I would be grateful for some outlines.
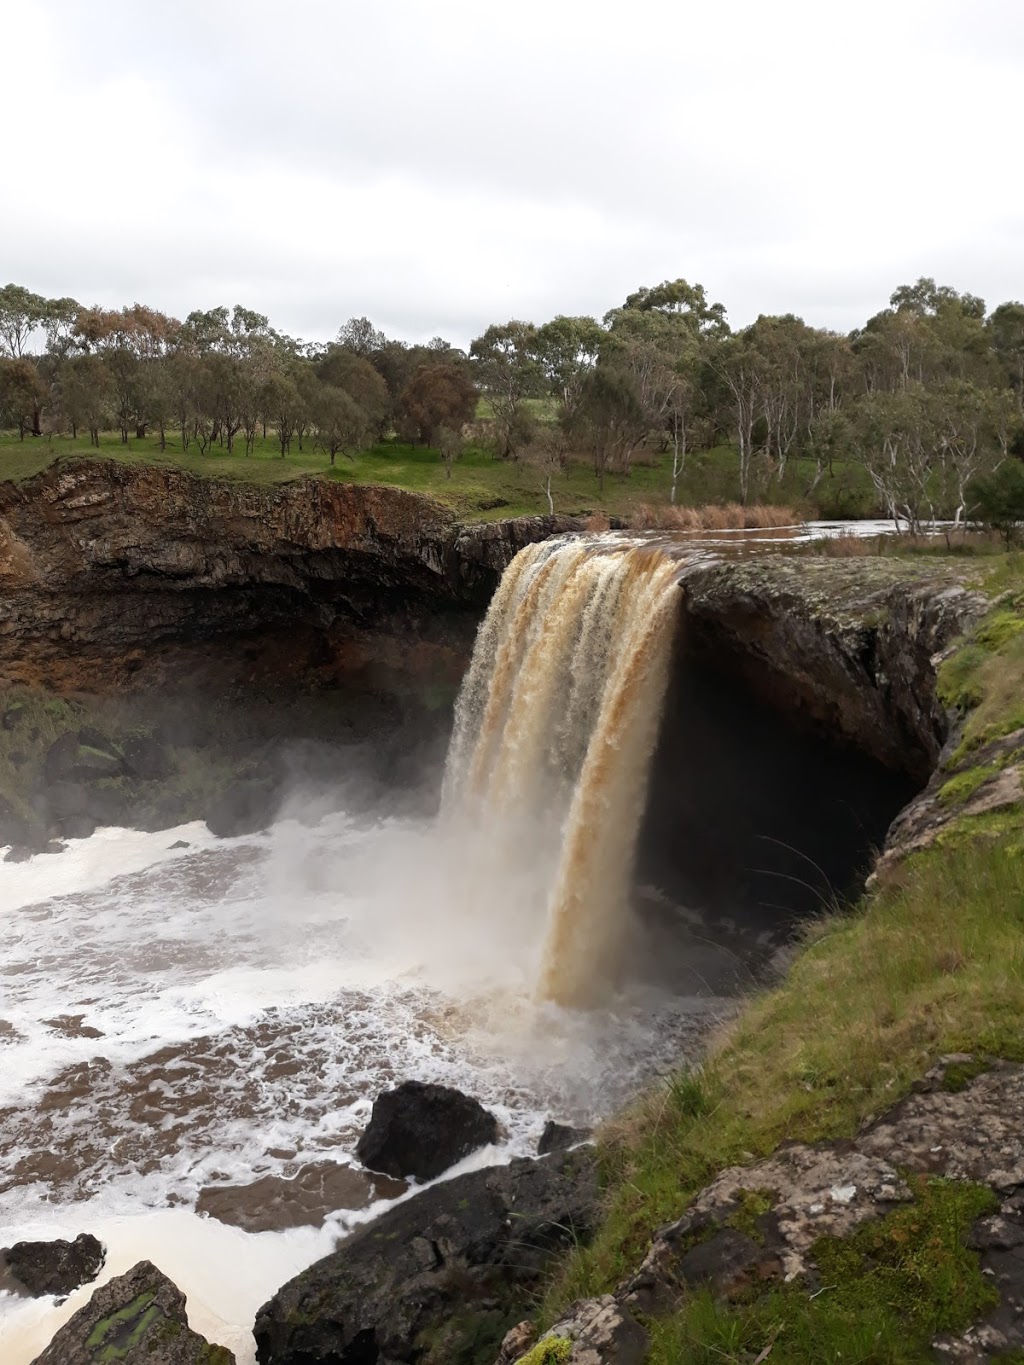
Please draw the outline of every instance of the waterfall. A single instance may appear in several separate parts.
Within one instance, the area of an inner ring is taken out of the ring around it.
[[[505,572],[478,634],[471,664],[459,695],[444,781],[441,819],[458,823],[478,856],[484,850],[478,899],[514,866],[527,860],[536,872],[535,893],[544,898],[537,990],[540,997],[567,1004],[583,1003],[610,970],[625,924],[634,851],[644,804],[649,761],[656,740],[678,608],[678,563],[658,548],[605,536],[544,541],[522,549]]]

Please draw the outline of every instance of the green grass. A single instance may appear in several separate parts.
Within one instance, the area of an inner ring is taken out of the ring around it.
[[[946,1180],[917,1181],[915,1203],[878,1221],[864,1224],[846,1239],[822,1237],[811,1250],[822,1289],[813,1296],[802,1283],[783,1284],[745,1301],[725,1303],[705,1291],[693,1295],[683,1312],[652,1324],[653,1360],[698,1365],[751,1361],[770,1347],[771,1360],[779,1365],[817,1365],[838,1361],[869,1362],[873,1365],[916,1365],[931,1358],[931,1341],[940,1334],[959,1333],[997,1302],[997,1292],[981,1273],[977,1256],[963,1245],[973,1220],[997,1206],[997,1199],[984,1187]]]
[[[46,437],[19,441],[15,433],[0,433],[0,480],[19,481],[38,473],[62,455],[110,458],[137,465],[172,465],[202,476],[271,484],[310,474],[345,482],[386,484],[439,497],[462,519],[477,520],[548,512],[542,477],[524,462],[497,460],[488,452],[471,447],[453,464],[450,480],[436,450],[394,442],[381,443],[349,460],[340,456],[335,467],[307,441],[301,453],[295,444],[283,460],[275,438],[258,439],[250,457],[239,442],[231,454],[215,445],[202,456],[194,444],[183,453],[178,438],[169,439],[163,452],[155,435],[122,443],[118,433],[102,433],[98,449],[89,446],[88,438]],[[556,512],[587,515],[594,512],[626,518],[639,504],[667,503],[670,485],[670,456],[646,454],[634,463],[630,475],[607,474],[602,491],[589,461],[576,458],[551,483]],[[736,502],[739,493],[736,454],[730,446],[692,453],[677,491],[681,504]],[[870,490],[857,466],[837,467],[836,477],[823,484],[807,510],[810,515],[865,515],[872,511]],[[803,505],[811,468],[793,460],[783,484],[772,482],[756,499],[762,501]]]
[[[788,1141],[813,1142],[852,1136],[863,1122],[889,1108],[945,1052],[1024,1060],[1024,811],[1018,805],[972,817],[957,816],[933,845],[898,864],[858,905],[824,915],[811,926],[786,980],[776,989],[751,998],[701,1071],[684,1073],[607,1127],[598,1145],[607,1198],[607,1216],[594,1242],[572,1254],[550,1289],[540,1317],[550,1323],[571,1299],[612,1291],[640,1262],[656,1228],[679,1218],[693,1197],[725,1166],[750,1163]],[[945,1186],[920,1188],[915,1209],[859,1232],[849,1244],[817,1252],[845,1271],[839,1288],[812,1300],[801,1284],[780,1287],[742,1305],[715,1303],[707,1294],[688,1298],[676,1313],[652,1324],[652,1365],[751,1360],[772,1342],[771,1363],[834,1361],[908,1362],[928,1359],[927,1334],[966,1324],[983,1306],[977,1273],[962,1246],[962,1234],[981,1196],[968,1185]],[[1024,720],[1024,555],[992,568],[984,586],[1005,596],[941,670],[943,695],[966,710],[968,745]],[[897,1226],[906,1256],[893,1263],[866,1248]],[[959,801],[980,783],[969,774],[952,796]],[[960,1315],[954,1323],[939,1312],[947,1301]],[[759,1208],[754,1191],[749,1212],[754,1225]]]
[[[985,746],[1024,727],[1024,554],[1018,553],[1007,556],[978,583],[990,595],[998,594],[996,607],[941,667],[938,676],[938,693],[945,705],[963,712],[965,720],[961,742],[945,766],[954,771]]]

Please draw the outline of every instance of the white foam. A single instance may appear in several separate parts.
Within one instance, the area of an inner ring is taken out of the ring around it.
[[[345,1159],[378,1091],[408,1077],[453,1084],[475,1095],[496,1114],[504,1130],[503,1145],[476,1153],[449,1175],[531,1151],[547,1116],[589,1122],[624,1100],[641,1079],[679,1055],[678,1017],[665,1013],[665,1002],[633,997],[594,1015],[536,1005],[530,995],[537,939],[518,915],[495,910],[524,904],[529,885],[494,888],[487,915],[459,875],[461,850],[427,823],[317,813],[318,819],[284,819],[265,835],[215,841],[202,824],[151,834],[106,829],[56,855],[0,866],[0,1015],[17,1033],[0,1036],[0,1146],[7,1170],[22,1162],[25,1183],[0,1192],[3,1240],[95,1233],[111,1247],[106,1276],[150,1258],[186,1292],[192,1325],[250,1363],[253,1313],[284,1281],[331,1248],[333,1237],[360,1215],[332,1215],[324,1227],[254,1235],[197,1217],[187,1210],[205,1184],[242,1184],[316,1160]],[[27,1365],[94,1286],[61,1305],[0,1298],[0,1361]],[[51,1021],[71,1015],[103,1036],[69,1036]],[[66,1069],[90,1065],[85,1082]]]
[[[62,895],[89,891],[107,885],[113,877],[129,874],[178,857],[187,850],[173,850],[170,845],[182,839],[194,848],[208,846],[216,841],[204,822],[195,822],[154,833],[111,827],[99,829],[90,837],[66,840],[66,848],[60,853],[37,854],[22,863],[0,862],[0,910],[12,910]]]

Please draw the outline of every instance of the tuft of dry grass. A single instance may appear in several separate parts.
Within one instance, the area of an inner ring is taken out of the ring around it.
[[[587,531],[594,532],[606,531],[610,529],[610,521],[608,516],[602,512],[595,512],[584,518],[584,527]]]
[[[674,530],[694,533],[705,531],[774,529],[799,526],[803,519],[793,507],[782,505],[757,504],[745,505],[733,502],[725,504],[709,504],[697,507],[642,503],[637,506],[630,520],[631,528],[642,530]]]

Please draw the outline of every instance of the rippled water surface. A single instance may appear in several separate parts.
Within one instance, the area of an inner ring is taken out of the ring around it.
[[[464,860],[432,824],[304,811],[262,835],[218,842],[199,824],[152,835],[106,829],[58,854],[0,866],[0,1242],[94,1231],[109,1244],[108,1275],[148,1255],[186,1290],[193,1325],[252,1361],[250,1326],[257,1306],[289,1276],[330,1249],[340,1230],[367,1211],[333,1211],[322,1225],[253,1233],[194,1213],[201,1190],[293,1175],[313,1163],[347,1163],[376,1093],[406,1077],[457,1084],[495,1110],[504,1127],[502,1145],[468,1159],[476,1165],[532,1150],[547,1116],[591,1124],[696,1045],[717,1005],[634,987],[588,1013],[564,1010],[532,1000],[539,940],[528,856],[496,885],[467,881]],[[0,1360],[25,1365],[92,1289],[90,1285],[61,1306],[0,1295]]]

